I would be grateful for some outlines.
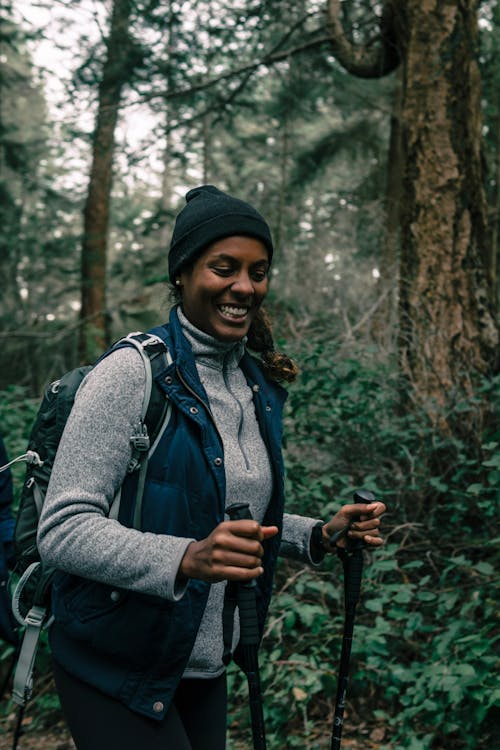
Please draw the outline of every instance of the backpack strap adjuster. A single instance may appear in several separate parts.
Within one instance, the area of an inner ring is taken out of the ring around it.
[[[149,436],[147,432],[143,434],[132,435],[130,438],[130,442],[133,446],[133,450],[137,451],[141,453],[148,451],[150,447],[150,440]]]

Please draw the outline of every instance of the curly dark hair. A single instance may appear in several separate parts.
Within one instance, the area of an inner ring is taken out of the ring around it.
[[[266,377],[278,381],[293,382],[297,377],[299,370],[295,362],[285,354],[275,350],[271,323],[267,311],[261,307],[253,320],[248,333],[247,344],[248,348],[260,355],[261,367]]]

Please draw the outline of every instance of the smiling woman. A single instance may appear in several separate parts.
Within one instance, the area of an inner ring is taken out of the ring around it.
[[[143,435],[141,413],[147,389],[142,357],[130,346],[113,351],[94,367],[79,389],[56,456],[40,524],[38,546],[45,563],[58,569],[53,598],[54,621],[50,633],[56,683],[64,713],[78,750],[142,749],[224,750],[226,729],[226,667],[233,652],[241,657],[239,615],[228,583],[251,583],[259,607],[252,614],[257,640],[262,636],[278,554],[318,565],[325,554],[345,545],[347,536],[377,547],[381,542],[379,526],[383,503],[346,505],[329,522],[284,513],[284,470],[282,452],[282,410],[287,393],[277,381],[293,381],[298,369],[286,355],[275,351],[272,334],[261,304],[267,295],[273,245],[268,224],[252,206],[209,185],[188,192],[187,203],[177,217],[169,253],[169,274],[177,299],[167,323],[152,330],[144,345],[165,343],[171,356],[155,377],[155,393],[170,400],[171,416],[156,440],[145,475],[141,522],[131,527],[126,475],[132,459],[131,435]],[[117,518],[110,518],[110,507],[125,481]],[[248,507],[250,516],[234,518],[234,502]]]
[[[186,195],[186,205],[176,218],[169,255],[169,273],[174,297],[189,320],[202,330],[218,338],[234,341],[241,340],[247,335],[247,347],[260,355],[262,368],[266,375],[278,381],[292,382],[298,374],[298,368],[288,356],[275,350],[270,323],[261,305],[268,291],[269,271],[273,255],[273,244],[270,229],[264,218],[250,204],[228,195],[210,184],[191,189]]]

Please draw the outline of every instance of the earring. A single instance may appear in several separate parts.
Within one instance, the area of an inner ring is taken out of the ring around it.
[[[175,284],[176,286],[180,286],[181,285],[181,281],[178,277],[175,281]]]

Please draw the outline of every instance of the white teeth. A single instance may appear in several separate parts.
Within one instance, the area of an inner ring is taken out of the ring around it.
[[[238,307],[234,306],[226,305],[220,305],[220,309],[222,313],[230,315],[234,317],[241,317],[247,313],[247,308]]]

